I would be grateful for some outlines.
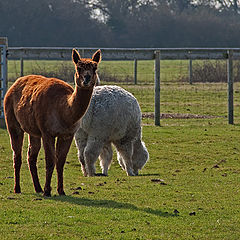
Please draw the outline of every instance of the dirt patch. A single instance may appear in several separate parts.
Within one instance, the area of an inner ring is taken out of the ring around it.
[[[161,115],[160,113],[160,118],[163,119],[205,119],[218,118],[219,116],[204,115],[190,114],[173,113],[162,113]],[[143,113],[142,116],[142,118],[147,118],[154,119],[154,113]]]

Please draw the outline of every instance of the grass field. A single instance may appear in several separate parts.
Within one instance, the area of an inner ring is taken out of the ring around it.
[[[1,203],[0,220],[0,239],[7,239],[240,239],[240,173],[239,150],[240,126],[232,126],[219,123],[203,126],[192,120],[184,120],[191,122],[187,125],[179,127],[172,126],[158,127],[148,125],[143,127],[143,137],[150,154],[150,160],[138,177],[128,177],[120,168],[114,155],[114,162],[109,172],[109,177],[100,177],[86,178],[82,176],[76,153],[76,149],[73,144],[69,153],[65,167],[65,189],[67,196],[62,197],[56,196],[56,177],[54,173],[52,184],[54,195],[50,198],[44,198],[40,195],[35,193],[26,161],[23,162],[21,177],[22,194],[13,194],[13,172],[9,140],[6,130],[0,130],[0,150],[1,154],[0,171],[0,199]],[[45,173],[43,151],[41,151],[38,163],[41,183],[44,184]],[[27,141],[25,141],[23,156],[26,156]]]
[[[12,154],[8,135],[6,130],[0,128],[0,239],[129,239],[208,239],[224,239],[240,239],[240,163],[239,159],[240,149],[239,141],[240,137],[239,108],[239,100],[235,100],[235,125],[228,125],[226,117],[227,110],[226,87],[224,83],[214,84],[195,84],[191,86],[183,83],[173,84],[169,81],[161,87],[161,111],[167,113],[188,113],[213,115],[219,117],[196,119],[161,119],[161,127],[155,127],[153,119],[149,118],[143,119],[143,138],[149,151],[150,159],[138,177],[127,177],[125,172],[121,170],[114,153],[114,161],[109,172],[109,177],[99,177],[87,178],[83,177],[77,158],[77,151],[73,143],[68,156],[64,171],[64,181],[66,196],[58,196],[56,190],[56,172],[54,172],[52,183],[52,198],[47,198],[35,193],[26,161],[27,149],[27,135],[25,139],[23,154],[24,158],[21,173],[21,180],[22,194],[13,194],[13,173]],[[135,95],[139,101],[144,113],[153,112],[154,107],[153,84],[132,85],[126,84],[122,86]],[[41,185],[44,185],[45,173],[44,153],[41,149],[38,164]],[[174,71],[169,67],[169,77]],[[239,87],[236,83],[236,96]]]

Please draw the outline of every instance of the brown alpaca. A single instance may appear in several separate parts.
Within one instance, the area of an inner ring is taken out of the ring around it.
[[[89,105],[94,87],[98,77],[96,72],[98,64],[101,60],[101,54],[100,50],[96,51],[91,59],[82,59],[77,51],[73,48],[72,57],[75,68],[75,89],[63,81],[55,78],[47,78],[42,76],[34,75],[25,76],[18,79],[16,81],[7,92],[4,101],[4,107],[6,123],[11,140],[13,155],[15,178],[15,184],[14,189],[15,193],[20,193],[20,170],[22,162],[22,149],[24,132],[29,133],[28,162],[35,190],[38,193],[43,192],[39,181],[36,164],[39,151],[41,147],[41,138],[44,145],[46,166],[46,180],[44,190],[44,196],[51,196],[51,179],[55,164],[56,165],[58,180],[58,186],[57,190],[60,195],[65,195],[63,187],[63,169],[70,146],[79,121],[86,111]],[[54,141],[57,136],[56,147]]]

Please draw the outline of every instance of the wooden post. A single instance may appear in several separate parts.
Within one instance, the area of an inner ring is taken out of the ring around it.
[[[134,83],[136,86],[137,82],[137,59],[134,59]]]
[[[20,75],[21,77],[24,76],[24,62],[23,58],[20,58]]]
[[[7,55],[8,41],[7,37],[0,37],[0,45],[5,45],[5,49],[3,49],[3,53],[6,57],[6,58],[2,59],[1,62],[3,65],[4,72],[1,74],[3,74],[4,82],[3,89],[4,87],[4,94],[6,93],[7,89],[8,81],[6,80],[8,80],[7,76]]]
[[[192,59],[189,59],[189,84],[192,84]]]
[[[2,51],[3,51],[1,47],[0,49],[0,119],[1,119],[3,115],[2,110],[3,112],[3,96],[4,98],[3,93],[3,85],[2,70]]]
[[[227,70],[228,76],[228,122],[229,124],[233,124],[234,122],[234,111],[233,94],[233,58],[232,60],[233,54],[233,50],[228,50]]]
[[[0,126],[1,128],[5,128],[6,127],[4,119],[3,104],[3,100],[5,95],[7,91],[8,84],[7,77],[7,55],[8,39],[5,37],[0,37],[0,45],[2,45],[0,51],[0,79],[1,77],[0,82]]]
[[[160,126],[160,51],[155,51],[155,124],[156,126]]]

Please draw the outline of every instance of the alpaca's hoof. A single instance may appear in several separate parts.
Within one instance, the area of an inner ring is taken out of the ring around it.
[[[139,175],[138,170],[134,170],[134,175],[137,176]]]
[[[48,191],[44,191],[43,196],[46,197],[51,197],[51,193]]]
[[[21,193],[21,190],[19,186],[14,188],[14,193]]]
[[[128,171],[127,174],[129,176],[134,176],[136,175],[132,172],[134,171]]]
[[[94,173],[88,173],[89,178],[90,177],[93,177],[97,175]]]
[[[106,177],[108,175],[101,173],[95,173],[95,176],[102,176]]]
[[[59,191],[61,192],[58,192],[60,196],[65,196],[66,195],[64,191]]]
[[[43,193],[43,196],[46,197],[51,197],[51,194],[49,193]]]
[[[85,178],[86,177],[88,176],[87,172],[85,168],[82,168],[82,172]]]

